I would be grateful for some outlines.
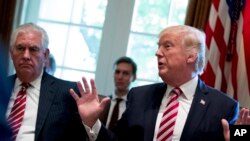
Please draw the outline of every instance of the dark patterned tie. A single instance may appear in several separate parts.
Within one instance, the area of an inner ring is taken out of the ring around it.
[[[111,118],[109,125],[109,129],[113,129],[113,128],[115,125],[118,119],[119,111],[119,105],[122,100],[123,99],[117,98],[116,100],[116,104],[115,104]]]
[[[21,86],[21,90],[19,91],[15,100],[9,116],[8,119],[9,124],[12,129],[12,140],[15,140],[22,123],[24,115],[26,103],[26,92],[27,88],[31,85],[28,83],[22,83]]]

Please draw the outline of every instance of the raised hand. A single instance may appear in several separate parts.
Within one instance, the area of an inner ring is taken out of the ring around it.
[[[79,113],[82,121],[88,126],[92,128],[95,123],[98,119],[98,118],[104,109],[105,105],[108,103],[109,99],[108,97],[103,99],[100,102],[98,97],[96,88],[95,83],[93,79],[90,80],[91,90],[90,88],[85,77],[82,77],[83,87],[81,83],[82,82],[77,82],[77,85],[80,92],[80,96],[72,89],[70,89],[70,93],[71,95],[75,100],[77,104]]]
[[[226,119],[222,119],[221,121],[223,128],[223,133],[225,141],[230,141],[230,135],[229,124],[227,120]]]
[[[235,125],[250,125],[250,113],[249,109],[245,108],[242,108],[240,111],[240,113],[236,122]]]
[[[235,125],[250,125],[250,113],[249,109],[243,108],[240,111],[240,113],[236,122],[235,121]],[[229,124],[227,120],[223,119],[221,120],[223,128],[223,132],[225,140],[226,141],[230,141],[230,135]]]

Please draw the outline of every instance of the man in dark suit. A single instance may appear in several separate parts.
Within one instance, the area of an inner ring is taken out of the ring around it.
[[[151,141],[170,140],[193,141],[217,141],[228,139],[228,131],[227,120],[231,125],[237,120],[239,109],[239,103],[228,96],[228,95],[208,86],[201,81],[198,75],[201,74],[205,65],[205,34],[197,29],[189,26],[182,25],[165,28],[159,35],[158,49],[156,53],[158,64],[159,75],[162,79],[164,83],[153,84],[130,89],[128,96],[127,108],[114,130],[112,133],[99,123],[98,117],[106,103],[108,103],[109,99],[103,99],[99,101],[96,96],[96,88],[93,80],[91,80],[91,90],[89,87],[85,78],[83,78],[84,90],[78,81],[81,94],[81,98],[76,94],[72,88],[70,92],[78,104],[78,108],[84,124],[88,127],[87,131],[92,140],[108,140],[131,141]],[[246,118],[250,118],[249,114]]]
[[[115,62],[113,66],[114,70],[113,74],[114,84],[115,88],[113,94],[109,96],[111,98],[111,102],[107,105],[100,118],[101,121],[107,128],[112,129],[115,125],[118,119],[120,119],[123,112],[125,111],[126,107],[127,95],[129,91],[131,83],[136,80],[136,76],[137,66],[135,62],[129,57],[124,56],[119,58],[115,61]]]
[[[86,140],[86,132],[79,116],[77,106],[73,98],[69,94],[69,89],[72,88],[77,91],[78,91],[76,83],[55,78],[44,71],[45,63],[49,56],[48,41],[48,35],[44,29],[32,23],[28,23],[18,27],[11,37],[10,50],[11,57],[15,68],[16,74],[8,77],[8,80],[11,84],[11,88],[9,92],[11,96],[6,116],[10,118],[10,114],[13,115],[12,110],[17,96],[20,92],[21,84],[25,83],[29,86],[26,90],[26,99],[24,111],[22,118],[21,125],[19,129],[16,128],[11,124],[13,131],[13,140],[26,141],[67,141],[71,140],[78,141],[82,141]]]

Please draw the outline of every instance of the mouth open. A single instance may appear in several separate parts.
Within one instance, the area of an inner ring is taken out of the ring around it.
[[[162,62],[158,62],[158,66],[160,66],[164,64]]]

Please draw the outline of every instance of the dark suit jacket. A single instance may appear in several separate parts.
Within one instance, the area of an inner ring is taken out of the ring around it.
[[[6,119],[6,114],[5,114],[7,109],[8,103],[10,96],[10,95],[7,91],[9,90],[9,86],[6,82],[7,67],[7,63],[6,59],[8,59],[7,53],[8,52],[4,50],[5,48],[8,49],[4,46],[3,45],[1,39],[0,41],[0,141],[10,141],[11,133],[11,131],[9,127],[8,126]]]
[[[35,141],[85,141],[87,136],[84,126],[82,124],[78,111],[76,103],[69,93],[69,89],[72,88],[78,91],[76,83],[58,79],[44,72],[41,82],[40,96],[38,108],[38,112],[35,133]],[[17,75],[12,75],[8,79],[12,84],[13,88],[15,80]]]
[[[6,80],[5,81],[6,77],[6,76],[2,74],[1,69],[0,72],[0,141],[11,141],[10,138],[11,136],[11,132],[10,128],[7,123],[6,118],[6,112],[10,95],[7,91],[9,90],[9,85],[7,85]]]
[[[180,141],[211,141],[224,140],[223,133],[223,129],[221,123],[221,119],[224,118],[232,123],[236,120],[239,110],[239,106],[237,102],[223,93],[206,85],[200,80],[199,80],[194,97],[181,137]],[[127,108],[121,119],[118,123],[115,130],[114,134],[106,129],[102,125],[97,141],[109,140],[130,141],[152,141],[153,139],[156,121],[161,102],[167,87],[167,84],[159,83],[155,84],[133,88],[132,88],[128,95],[128,99]],[[205,101],[205,105],[200,102],[201,100]]]

